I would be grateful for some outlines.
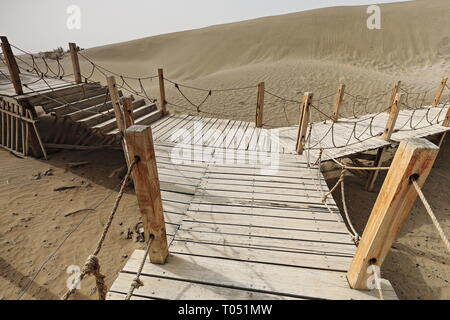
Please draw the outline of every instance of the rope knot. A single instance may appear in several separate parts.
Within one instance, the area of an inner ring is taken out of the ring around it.
[[[131,286],[135,289],[137,289],[144,286],[144,284],[137,276],[132,282]]]
[[[94,275],[99,274],[100,268],[99,260],[98,260],[97,256],[93,255],[90,255],[87,259],[82,269],[82,272],[89,275]]]

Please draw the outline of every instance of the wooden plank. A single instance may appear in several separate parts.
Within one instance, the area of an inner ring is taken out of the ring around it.
[[[151,127],[134,125],[129,128],[125,131],[125,139],[127,146],[127,150],[130,162],[139,159],[132,172],[133,180],[146,235],[146,239],[153,238],[149,254],[150,258],[153,263],[165,263],[168,253],[167,241],[162,202],[157,166],[155,157]]]
[[[249,126],[249,123],[247,122],[241,122],[240,126],[239,127],[236,131],[234,135],[231,139],[229,143],[227,148],[230,149],[238,149],[238,147],[243,139],[248,126]]]
[[[290,267],[286,266],[275,266],[257,263],[244,263],[232,260],[174,254],[171,254],[168,259],[168,263],[162,266],[145,264],[143,270],[143,275],[195,282],[204,284],[225,286],[234,288],[279,294],[302,298],[345,299],[377,299],[378,293],[353,290],[349,288],[345,277],[345,273],[339,272]],[[124,268],[124,272],[136,272],[143,255],[143,251],[135,251]],[[396,298],[391,287],[390,291],[384,290],[385,298]]]
[[[256,128],[254,125],[250,124],[249,124],[242,138],[242,139],[237,148],[241,150],[247,150],[250,142],[254,133]]]
[[[324,207],[320,210],[316,208],[313,210],[307,208],[294,210],[292,209],[286,209],[279,207],[271,207],[249,206],[240,206],[236,204],[232,204],[228,205],[196,202],[198,197],[194,197],[190,205],[190,210],[196,212],[227,213],[231,214],[235,213],[238,214],[250,214],[258,216],[278,217],[313,220],[338,221],[336,215],[331,213]]]
[[[294,299],[289,297],[257,292],[250,290],[243,290],[225,287],[218,285],[211,285],[172,279],[146,276],[140,276],[144,286],[135,290],[134,294],[140,297],[145,297],[151,299],[190,300],[218,300],[222,299],[227,300],[277,300]],[[134,274],[122,272],[111,287],[111,290],[122,292],[124,296],[133,280],[135,276]]]
[[[333,243],[349,245],[354,248],[355,246],[349,234],[336,233],[332,232],[322,232],[309,230],[281,229],[252,226],[246,226],[225,224],[203,223],[199,223],[187,221],[183,221],[183,222],[179,229],[188,232],[224,234],[225,235],[241,235],[249,237],[257,237],[269,239],[273,239],[303,241]]]
[[[234,260],[275,264],[318,269],[334,270],[344,272],[348,270],[351,261],[351,257],[338,256],[288,251],[283,249],[279,250],[262,248],[258,248],[253,246],[237,245],[232,245],[220,243],[209,243],[190,242],[179,240],[175,240],[170,247],[170,252],[177,254],[185,254],[210,257],[231,259]]]
[[[351,258],[355,251],[355,247],[350,244],[345,244],[329,242],[309,241],[260,237],[245,235],[224,234],[208,232],[201,232],[185,231],[180,228],[176,235],[176,240],[203,243],[208,243],[235,246],[244,246],[270,250],[277,250],[293,252],[298,252],[316,254],[343,256]]]
[[[215,123],[211,128],[211,129],[204,137],[203,145],[205,146],[209,146],[216,141],[221,134],[224,129],[228,124],[231,120],[225,119],[218,119]]]
[[[237,120],[230,120],[227,125],[223,130],[222,132],[216,140],[210,144],[210,146],[218,148],[223,148],[224,146],[225,140],[228,133],[233,127],[235,125],[236,121]]]
[[[371,263],[381,267],[395,239],[417,196],[416,191],[409,180],[414,176],[422,187],[432,167],[438,152],[439,148],[425,139],[411,139],[402,142],[399,147],[394,158],[382,188],[376,201],[363,234],[353,261],[347,275],[350,285],[357,289],[367,289],[367,280],[370,275],[366,272]]]
[[[188,123],[189,117],[188,115],[182,115],[180,116],[172,116],[173,120],[169,123],[165,125],[159,131],[155,132],[155,139],[161,141],[169,141],[172,134],[177,134],[177,131],[181,129]]]
[[[188,215],[185,220],[193,221],[228,224],[240,225],[244,225],[264,227],[296,229],[330,232],[340,232],[344,234],[348,232],[344,224],[340,222],[325,220],[326,221],[316,220],[296,219],[292,218],[273,216],[270,217],[257,215],[245,215],[234,213],[233,214],[220,212],[202,212],[188,211]]]

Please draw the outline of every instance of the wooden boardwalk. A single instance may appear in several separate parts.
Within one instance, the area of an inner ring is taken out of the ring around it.
[[[322,155],[323,160],[329,160],[331,155],[338,158],[384,147],[408,138],[426,137],[448,131],[450,127],[445,127],[440,124],[445,118],[448,107],[443,105],[433,108],[424,107],[416,110],[401,110],[396,123],[395,130],[390,141],[383,140],[380,136],[384,130],[388,117],[388,113],[370,114],[357,119],[341,119],[333,124],[330,120],[318,123],[313,123],[309,139],[305,148],[310,154],[313,159],[317,158],[322,147],[328,151]],[[155,141],[205,146],[217,148],[266,152],[273,153],[294,153],[298,130],[298,126],[286,127],[272,129],[256,128],[254,123],[236,120],[208,118],[203,116],[185,115],[171,115],[155,122],[152,126]]]
[[[72,81],[52,78],[40,78],[35,74],[24,72],[20,73],[24,94],[19,96],[15,94],[14,88],[10,81],[8,71],[3,66],[0,70],[0,102],[3,97],[11,98],[19,101],[23,99],[28,100],[31,105],[42,109],[40,116],[51,116],[55,118],[55,132],[50,132],[47,128],[41,133],[44,144],[94,145],[103,144],[119,144],[120,138],[112,105],[107,89],[99,84],[76,84]],[[275,128],[257,128],[253,122],[225,119],[208,118],[201,115],[172,115],[159,119],[163,116],[154,103],[148,103],[141,98],[133,100],[135,124],[152,125],[155,141],[205,146],[217,148],[277,153],[294,153],[298,130],[298,126]],[[380,148],[413,137],[425,137],[445,132],[450,128],[440,125],[446,116],[448,105],[441,104],[434,108],[424,107],[414,110],[401,110],[395,125],[395,130],[390,140],[386,141],[380,137],[388,120],[388,113],[370,114],[357,118],[343,118],[334,123],[329,120],[312,124],[308,134],[308,140],[305,147],[312,158],[317,158],[321,148],[328,150],[322,156],[322,160],[329,160],[331,155],[336,158],[342,157]],[[15,107],[7,107],[4,112],[11,112]],[[0,125],[3,131],[3,119]],[[12,145],[6,145],[10,150]]]
[[[322,192],[329,192],[328,188],[317,168],[308,168],[305,156],[249,151],[243,151],[227,157],[225,150],[218,148],[205,148],[203,157],[193,162],[189,160],[193,150],[200,152],[201,148],[163,143],[155,143],[169,242],[170,257],[165,265],[155,265],[147,261],[144,267],[142,279],[144,286],[134,292],[134,299],[377,299],[379,293],[353,290],[349,288],[345,275],[356,248],[333,200],[329,199],[326,205],[321,202]],[[137,250],[131,257],[110,289],[109,299],[123,299],[129,288],[144,254],[143,250]],[[387,286],[382,290],[386,298],[397,299],[391,286]]]
[[[134,291],[134,299],[379,299],[378,292],[352,290],[345,277],[356,249],[346,225],[342,220],[338,208],[332,198],[322,202],[323,196],[329,189],[318,167],[314,164],[322,148],[328,151],[322,155],[322,160],[343,157],[395,144],[404,139],[423,137],[446,132],[450,129],[441,125],[447,114],[448,106],[441,104],[434,108],[424,107],[414,110],[400,110],[391,139],[387,141],[381,138],[389,117],[387,113],[375,114],[310,124],[303,156],[294,153],[298,132],[298,126],[278,128],[258,128],[252,123],[238,120],[207,118],[200,115],[171,115],[163,117],[154,103],[148,103],[143,99],[133,100],[135,124],[151,125],[153,132],[170,255],[165,265],[156,265],[146,261],[141,279],[145,285]],[[23,138],[16,124],[25,119],[16,109],[23,98],[33,112],[27,120],[32,124],[44,152],[44,146],[118,146],[120,141],[110,92],[99,84],[77,84],[57,79],[40,79],[35,75],[21,72],[20,77],[25,86],[23,95],[17,96],[5,72],[0,78],[1,145],[9,150],[23,150],[24,156],[28,148],[25,142],[20,149],[19,138]],[[136,249],[110,289],[108,299],[123,299],[128,291],[145,252]],[[41,141],[38,127],[41,117],[54,117],[53,128],[45,131]],[[390,284],[383,284],[384,299],[397,299],[396,294]]]

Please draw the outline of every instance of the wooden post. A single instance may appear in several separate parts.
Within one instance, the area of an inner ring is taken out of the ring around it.
[[[257,102],[256,113],[256,117],[255,124],[257,128],[262,128],[263,122],[263,113],[265,88],[265,84],[266,83],[262,82],[258,84]]]
[[[339,118],[339,114],[342,101],[344,96],[345,90],[345,84],[340,84],[336,97],[334,106],[333,113],[332,117],[333,121],[337,121]]]
[[[374,171],[370,171],[366,186],[367,191],[372,192],[374,189],[376,180],[378,176],[379,172],[379,170],[372,170]],[[380,167],[382,163],[382,160],[385,149],[385,147],[382,147],[377,150],[377,154],[373,164],[373,167]]]
[[[448,127],[450,123],[450,105],[447,110],[446,116],[442,124],[443,126]],[[440,148],[443,144],[447,134],[447,132],[445,132],[441,134],[438,139],[438,145]]]
[[[391,136],[395,129],[396,120],[397,120],[401,105],[402,97],[403,99],[403,93],[402,95],[401,93],[396,95],[390,110],[388,119],[382,138],[387,141],[390,141]]]
[[[167,114],[166,106],[167,104],[165,90],[164,75],[163,70],[161,67],[159,70],[158,68],[158,73],[160,92],[160,106],[162,113],[163,116]]]
[[[77,47],[75,43],[69,43],[70,57],[71,55],[72,64],[74,73],[75,81],[78,84],[82,82],[80,67],[78,58]]]
[[[15,92],[19,95],[23,94],[23,90],[20,78],[20,71],[9,43],[7,37],[4,36],[0,37],[2,50],[7,66],[9,72],[9,76],[14,88]]]
[[[391,136],[395,129],[396,120],[397,120],[400,109],[403,94],[397,93],[394,98],[390,107],[388,120],[382,138],[387,141],[390,141]],[[376,171],[371,171],[366,185],[367,190],[371,193],[374,189],[376,180],[379,174],[379,170],[374,170]],[[382,162],[382,158],[385,150],[385,147],[378,149],[376,158],[374,162],[374,167],[380,166]],[[399,89],[396,84],[393,90],[393,92]],[[397,82],[399,86],[400,82]]]
[[[351,287],[355,289],[367,289],[368,268],[372,263],[381,267],[387,255],[401,228],[403,223],[415,201],[417,194],[411,182],[411,177],[416,178],[419,185],[423,185],[432,167],[438,152],[438,147],[427,140],[421,139],[409,139],[402,141],[396,153],[382,188],[376,201],[350,267],[347,274],[347,278]]]
[[[310,109],[311,101],[314,93],[306,92],[304,95],[301,114],[300,115],[298,131],[296,146],[296,151],[298,154],[302,154],[303,152],[306,141],[306,135],[308,127],[310,116]]]
[[[144,227],[146,239],[153,238],[149,255],[151,263],[164,264],[168,255],[168,247],[164,217],[157,166],[153,142],[152,131],[150,126],[134,125],[125,130],[125,138],[129,159],[136,159],[137,156],[140,159],[133,171],[132,176]]]
[[[125,129],[129,128],[130,126],[134,125],[133,110],[133,104],[131,99],[127,97],[123,97],[122,100],[123,105],[124,125]]]
[[[390,109],[392,106],[395,100],[395,98],[398,93],[399,89],[401,85],[401,81],[397,81],[394,85],[393,89],[392,89],[390,97],[389,96],[388,107],[387,111],[389,114]]]
[[[118,127],[119,132],[124,133],[124,116],[120,105],[120,101],[119,94],[117,89],[115,77],[113,76],[108,76],[107,79],[108,88],[115,115],[117,121]]]
[[[450,123],[450,105],[447,110],[446,116],[442,124],[442,126],[448,127]]]
[[[432,105],[432,107],[435,107],[439,105],[441,97],[446,85],[448,78],[443,78],[441,81],[437,91],[434,98]]]

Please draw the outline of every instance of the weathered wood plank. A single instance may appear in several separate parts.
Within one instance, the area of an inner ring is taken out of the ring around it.
[[[254,290],[260,292],[266,292],[297,297],[331,299],[377,299],[379,293],[354,290],[349,288],[345,277],[345,273],[332,271],[319,270],[282,266],[275,266],[264,264],[247,262],[243,263],[238,261],[176,254],[171,254],[168,259],[168,263],[162,266],[145,263],[143,270],[144,275],[194,282],[211,285],[218,285],[247,290]],[[136,272],[143,255],[143,251],[136,250],[124,268],[124,272]],[[389,291],[384,289],[385,299],[396,298],[392,288]]]

